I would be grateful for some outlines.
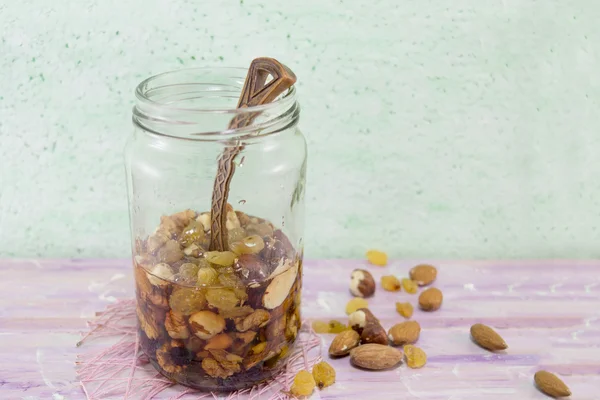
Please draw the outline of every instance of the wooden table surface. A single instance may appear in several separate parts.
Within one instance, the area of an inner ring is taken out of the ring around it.
[[[444,305],[438,312],[426,313],[416,310],[413,318],[421,323],[422,331],[418,345],[427,351],[429,362],[422,370],[412,370],[403,365],[394,370],[382,372],[359,371],[350,366],[347,358],[331,361],[338,374],[336,385],[315,394],[312,398],[333,399],[365,399],[375,394],[382,399],[468,400],[509,399],[546,399],[532,384],[534,371],[543,368],[559,374],[572,390],[572,400],[600,400],[600,261],[502,261],[492,262],[430,261],[439,267],[437,285],[444,293]],[[86,328],[86,321],[118,298],[131,298],[133,291],[131,264],[126,260],[0,260],[0,399],[85,399],[75,377],[74,362],[79,350],[74,346]],[[416,261],[396,261],[384,268],[366,265],[363,260],[308,260],[305,265],[302,317],[312,320],[346,320],[345,304],[351,297],[348,291],[349,274],[353,268],[368,268],[378,280],[384,274],[406,275]],[[409,301],[416,305],[417,295],[385,292],[379,288],[369,307],[386,328],[404,319],[395,313],[394,301]],[[469,340],[469,326],[479,321],[496,328],[510,346],[504,354],[493,354],[479,348]],[[332,335],[322,335],[325,350],[329,345]]]

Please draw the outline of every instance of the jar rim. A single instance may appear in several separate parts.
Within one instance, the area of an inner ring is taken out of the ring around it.
[[[296,88],[292,86],[275,100],[263,105],[239,108],[216,106],[181,106],[181,102],[194,101],[211,103],[233,102],[237,105],[249,69],[236,67],[195,67],[169,71],[149,77],[141,82],[135,89],[136,102],[133,108],[133,123],[148,133],[168,137],[198,141],[218,141],[233,137],[250,139],[262,137],[281,131],[297,123],[299,116],[299,108],[296,97]],[[243,126],[232,128],[226,125],[207,127],[202,127],[201,121],[207,118],[217,118],[231,121],[237,117],[248,118],[252,123]]]
[[[241,78],[240,93],[243,86],[245,77],[248,69],[239,67],[193,67],[168,71],[151,76],[145,79],[136,86],[135,93],[137,99],[141,102],[149,105],[183,112],[200,113],[217,113],[240,114],[260,112],[277,108],[295,100],[296,90],[294,84],[282,95],[273,101],[265,104],[241,108],[217,108],[205,109],[194,107],[171,106],[167,103],[154,100],[148,95],[148,86],[154,82],[162,78],[166,78],[183,73],[218,71],[226,71],[239,72],[241,76],[232,78]]]

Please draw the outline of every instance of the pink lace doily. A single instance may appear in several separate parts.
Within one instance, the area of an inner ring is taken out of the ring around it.
[[[308,323],[303,325],[297,339],[296,344],[284,371],[269,382],[249,389],[230,393],[221,393],[201,392],[173,383],[158,373],[149,362],[146,356],[140,351],[135,318],[135,300],[121,300],[107,307],[105,311],[97,313],[97,318],[88,323],[90,330],[77,345],[78,347],[85,343],[87,351],[77,357],[77,375],[88,400],[96,400],[123,399],[130,400],[171,399],[285,399],[290,398],[281,391],[288,391],[293,378],[298,371],[303,369],[312,370],[312,366],[321,361],[322,341],[314,332]]]

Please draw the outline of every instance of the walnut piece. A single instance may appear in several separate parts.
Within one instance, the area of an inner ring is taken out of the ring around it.
[[[210,376],[216,378],[220,378],[224,379],[234,374],[234,372],[223,367],[215,360],[211,358],[204,358],[201,364],[204,371]]]
[[[157,323],[153,316],[143,311],[138,304],[136,308],[136,312],[138,319],[139,325],[149,339],[157,339],[159,335],[159,332]]]
[[[166,316],[165,321],[165,327],[170,337],[174,339],[185,339],[189,338],[190,333],[186,322],[185,316],[177,313],[171,310]]]
[[[240,332],[245,332],[249,330],[256,330],[265,326],[269,322],[270,318],[270,313],[263,309],[258,309],[251,314],[243,318],[237,318],[235,322],[236,322],[236,329]]]

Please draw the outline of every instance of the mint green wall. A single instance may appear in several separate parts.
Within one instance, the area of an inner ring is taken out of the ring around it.
[[[302,126],[310,145],[306,240],[308,257],[358,257],[369,247],[381,247],[396,257],[479,258],[550,257],[597,257],[600,250],[600,2],[591,0],[403,1],[392,0],[212,1],[91,0],[87,1],[8,1],[0,9],[0,256],[43,257],[119,257],[129,255],[129,235],[121,149],[129,132],[133,87],[146,76],[177,68],[209,65],[246,66],[254,56],[269,55],[284,61],[297,72],[303,109]]]

